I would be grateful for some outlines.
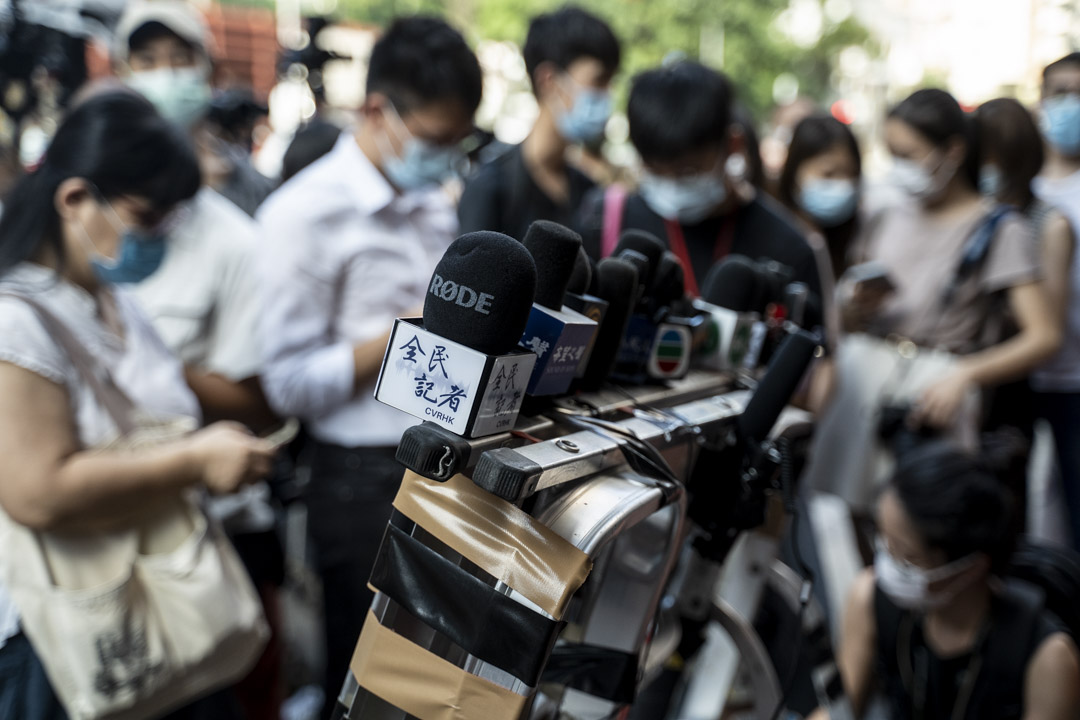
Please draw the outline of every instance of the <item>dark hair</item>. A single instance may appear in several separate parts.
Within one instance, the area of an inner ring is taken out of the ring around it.
[[[992,569],[999,570],[1007,566],[1014,544],[1012,516],[1013,504],[1010,494],[991,469],[984,467],[971,455],[942,440],[935,440],[918,445],[900,456],[890,486],[896,493],[908,516],[928,547],[941,551],[949,562],[977,552],[990,556]]]
[[[1080,52],[1074,51],[1055,61],[1046,66],[1043,71],[1042,76],[1043,83],[1045,84],[1050,73],[1066,65],[1074,65],[1080,68]]]
[[[115,90],[96,95],[77,105],[61,123],[38,168],[20,179],[5,200],[0,225],[0,274],[33,257],[45,245],[49,245],[62,263],[64,255],[59,216],[54,205],[55,193],[62,182],[70,178],[85,178],[108,200],[127,195],[145,199],[154,213],[165,213],[178,203],[195,195],[201,184],[199,165],[189,139],[171,123],[160,116],[148,101],[128,90]]]
[[[887,117],[899,120],[914,129],[938,149],[944,149],[951,140],[959,138],[965,142],[967,149],[965,159],[960,168],[973,189],[977,188],[980,164],[977,139],[967,116],[954,97],[946,91],[932,88],[918,90],[890,110]]]
[[[1004,179],[1003,198],[1024,210],[1034,198],[1031,188],[1032,181],[1041,171],[1044,160],[1044,148],[1041,134],[1030,112],[1020,102],[1010,98],[998,98],[985,103],[976,110],[974,117],[980,144],[984,155],[991,149]]]
[[[676,159],[709,145],[724,145],[732,120],[733,90],[729,81],[724,75],[695,62],[681,61],[673,65],[643,72],[634,78],[627,109],[631,141],[645,161]]]
[[[538,66],[548,61],[561,70],[565,70],[575,61],[584,58],[592,58],[598,60],[609,74],[615,74],[620,64],[620,45],[611,28],[601,19],[575,6],[566,6],[554,12],[540,15],[531,20],[523,51],[526,68],[535,93],[535,73]]]
[[[744,153],[747,164],[746,180],[759,189],[764,187],[765,179],[764,168],[760,150],[760,143],[752,115],[743,105],[737,103],[732,112],[732,125],[740,128],[743,134],[744,148]]]
[[[395,20],[375,44],[370,59],[366,87],[367,95],[378,92],[386,95],[401,114],[440,100],[458,101],[471,116],[480,103],[482,92],[482,73],[477,59],[460,33],[437,17],[417,16]]]
[[[326,120],[315,119],[298,129],[283,156],[281,176],[281,182],[284,183],[316,160],[330,152],[342,134],[342,128]]]
[[[781,202],[794,212],[799,212],[796,196],[796,180],[798,172],[803,163],[838,146],[844,147],[854,158],[857,177],[861,175],[861,155],[857,140],[848,126],[830,115],[820,114],[806,117],[797,124],[793,132],[786,159],[779,180],[777,193]],[[849,248],[854,236],[858,222],[857,215],[837,227],[823,229],[823,233],[827,243],[834,273],[838,276],[847,268]]]

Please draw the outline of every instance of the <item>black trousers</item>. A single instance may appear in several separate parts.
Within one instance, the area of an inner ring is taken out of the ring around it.
[[[317,570],[323,583],[325,626],[326,660],[324,717],[328,717],[345,679],[357,640],[374,594],[366,587],[392,510],[392,502],[405,470],[395,459],[396,448],[345,448],[312,440],[310,451],[311,475],[305,498],[308,510],[308,534],[315,550]]]

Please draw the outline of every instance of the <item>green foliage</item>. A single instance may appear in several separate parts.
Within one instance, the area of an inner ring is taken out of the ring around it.
[[[800,93],[823,102],[830,100],[830,81],[839,52],[850,45],[861,45],[876,54],[866,30],[851,18],[836,25],[826,22],[820,41],[812,48],[801,48],[777,30],[774,22],[778,14],[787,8],[790,0],[576,0],[579,4],[609,21],[624,44],[624,57],[619,94],[624,97],[627,83],[636,72],[658,65],[673,50],[723,69],[737,85],[742,100],[760,122],[773,104],[773,84],[777,76],[788,71],[799,79]],[[339,0],[336,16],[367,23],[384,24],[397,14],[425,12],[449,15],[473,41],[484,39],[523,42],[531,16],[560,7],[566,0]],[[268,0],[224,0],[240,4],[257,4]]]

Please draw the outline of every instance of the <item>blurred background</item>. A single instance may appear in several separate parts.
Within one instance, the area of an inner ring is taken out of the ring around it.
[[[915,88],[928,85],[947,87],[966,107],[1003,94],[1035,103],[1041,68],[1080,44],[1080,3],[1064,0],[582,0],[579,4],[608,20],[624,43],[625,59],[617,85],[617,107],[622,107],[628,81],[638,71],[675,57],[692,57],[725,71],[738,85],[741,100],[760,134],[766,174],[775,174],[782,163],[790,128],[814,107],[822,107],[852,126],[867,152],[867,172],[873,177],[883,154],[876,137],[886,108]],[[278,175],[284,150],[296,127],[320,113],[344,121],[361,100],[365,59],[380,28],[397,14],[425,12],[447,16],[474,43],[487,77],[478,124],[506,144],[523,140],[537,112],[519,49],[530,17],[563,4],[559,0],[205,0],[198,3],[208,15],[217,43],[216,87],[236,89],[269,113],[252,120],[252,139],[256,167],[271,178]],[[0,104],[5,112],[0,129],[5,169],[18,157],[31,165],[53,129],[58,109],[84,78],[108,74],[107,29],[124,7],[124,0],[0,0]],[[625,117],[617,111],[608,127],[605,156],[618,166],[634,166]]]

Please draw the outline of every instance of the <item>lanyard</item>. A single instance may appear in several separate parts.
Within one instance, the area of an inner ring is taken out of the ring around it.
[[[664,219],[670,248],[678,258],[683,267],[686,292],[693,297],[700,297],[699,291],[693,266],[691,262],[682,227],[676,220]],[[718,234],[714,248],[713,259],[714,263],[728,256],[733,246],[735,230],[735,217],[726,217]]]

